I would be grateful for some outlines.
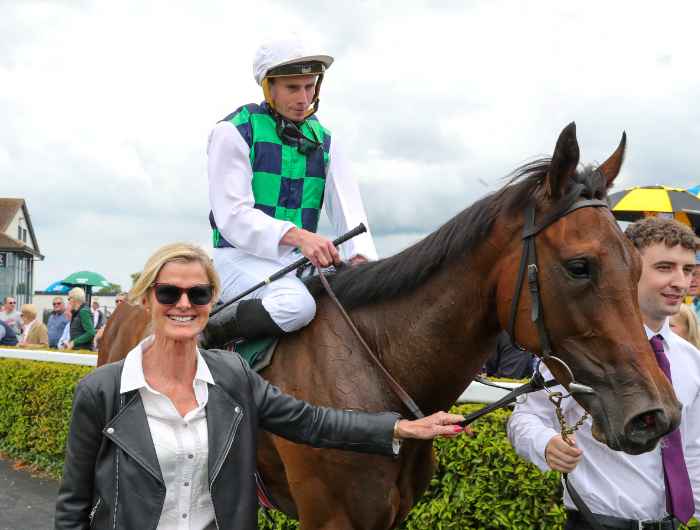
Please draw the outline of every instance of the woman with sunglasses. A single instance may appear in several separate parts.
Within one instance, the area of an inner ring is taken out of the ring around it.
[[[250,370],[238,354],[217,350],[199,350],[197,341],[220,290],[220,282],[208,256],[197,246],[177,243],[160,248],[149,260],[130,294],[132,301],[143,305],[151,320],[152,334],[131,351],[123,361],[102,366],[83,379],[76,388],[65,458],[63,479],[57,501],[55,528],[117,528],[200,529],[231,528],[249,530],[256,528],[257,516],[255,469],[257,428],[261,428],[290,440],[319,447],[346,449],[390,456],[398,453],[400,438],[430,439],[439,436],[454,436],[463,430],[455,424],[463,417],[440,412],[416,421],[402,420],[396,413],[368,413],[319,408],[284,394]]]

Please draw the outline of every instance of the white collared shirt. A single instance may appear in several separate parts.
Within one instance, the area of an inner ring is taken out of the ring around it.
[[[219,122],[212,131],[208,143],[208,169],[210,206],[219,229],[224,238],[238,248],[256,256],[273,260],[280,260],[295,249],[291,246],[280,245],[281,238],[294,226],[291,222],[278,220],[254,208],[254,198],[252,188],[252,169],[250,161],[250,148],[236,128],[229,122]],[[334,136],[330,147],[328,172],[325,183],[324,206],[336,235],[341,235],[361,223],[368,227],[368,231],[344,243],[338,250],[345,261],[359,254],[370,260],[377,260],[377,253],[370,231],[358,185],[352,176],[346,161],[337,147],[337,140]]]
[[[656,520],[666,516],[666,498],[662,462],[659,446],[647,453],[634,455],[613,451],[593,438],[591,432],[592,420],[588,419],[576,433],[576,444],[583,452],[583,458],[568,477],[593,513],[638,520]],[[666,320],[660,331],[655,332],[644,326],[648,338],[660,333],[664,340],[664,349],[669,359],[674,390],[683,407],[680,429],[685,459],[694,494],[696,518],[700,515],[700,351],[671,331]],[[508,425],[508,436],[517,453],[545,471],[550,469],[544,458],[545,448],[550,439],[560,432],[553,405],[549,401],[544,390],[528,395],[526,402],[516,406]],[[564,399],[561,405],[568,423],[574,424],[585,412],[573,399]],[[566,490],[563,500],[567,508],[576,509]],[[545,379],[552,375],[543,367]]]
[[[120,393],[138,390],[142,400],[163,479],[166,487],[166,497],[157,530],[207,530],[215,528],[213,505],[208,486],[208,445],[207,422],[205,408],[208,401],[208,384],[215,384],[209,369],[198,349],[196,371],[193,382],[197,407],[182,417],[170,399],[150,386],[145,379],[142,362],[144,350],[154,341],[152,336],[144,340],[129,353],[124,362],[120,386]]]

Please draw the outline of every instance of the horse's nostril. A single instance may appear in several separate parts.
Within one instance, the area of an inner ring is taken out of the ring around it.
[[[668,430],[669,422],[666,415],[661,410],[656,409],[646,411],[636,416],[630,420],[625,431],[630,440],[640,443],[646,443],[664,434]]]
[[[657,414],[650,412],[649,413],[643,414],[638,418],[644,425],[648,429],[652,429],[656,427],[657,419]]]
[[[648,429],[648,425],[649,419],[648,421],[649,414],[644,414],[646,415],[641,415],[634,418],[631,423],[631,428],[632,428],[631,432],[636,433],[643,432]]]

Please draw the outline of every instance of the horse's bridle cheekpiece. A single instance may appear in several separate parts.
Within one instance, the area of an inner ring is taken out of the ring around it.
[[[532,297],[531,320],[536,326],[538,333],[541,351],[538,355],[540,360],[554,362],[561,367],[569,378],[568,390],[570,394],[594,394],[593,389],[589,386],[577,383],[569,366],[552,351],[551,342],[545,326],[538,276],[538,270],[535,240],[536,235],[555,222],[573,212],[582,208],[591,207],[600,207],[609,208],[608,202],[600,199],[576,199],[566,207],[547,216],[539,225],[535,225],[535,208],[533,204],[529,205],[525,212],[525,223],[523,231],[523,250],[521,257],[509,319],[508,332],[511,343],[520,350],[526,350],[515,341],[515,329],[518,307],[526,271],[527,271],[528,288]],[[581,190],[578,186],[572,196],[577,197]]]

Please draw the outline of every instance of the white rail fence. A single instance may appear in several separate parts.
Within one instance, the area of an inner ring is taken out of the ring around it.
[[[8,358],[81,365],[96,366],[97,358],[97,354],[81,354],[33,350],[28,350],[6,349],[0,348],[0,358]],[[496,401],[508,393],[504,390],[487,386],[477,382],[472,382],[469,386],[458,399],[458,403],[482,403],[487,404]],[[517,387],[519,383],[500,382],[499,384],[510,389]]]

